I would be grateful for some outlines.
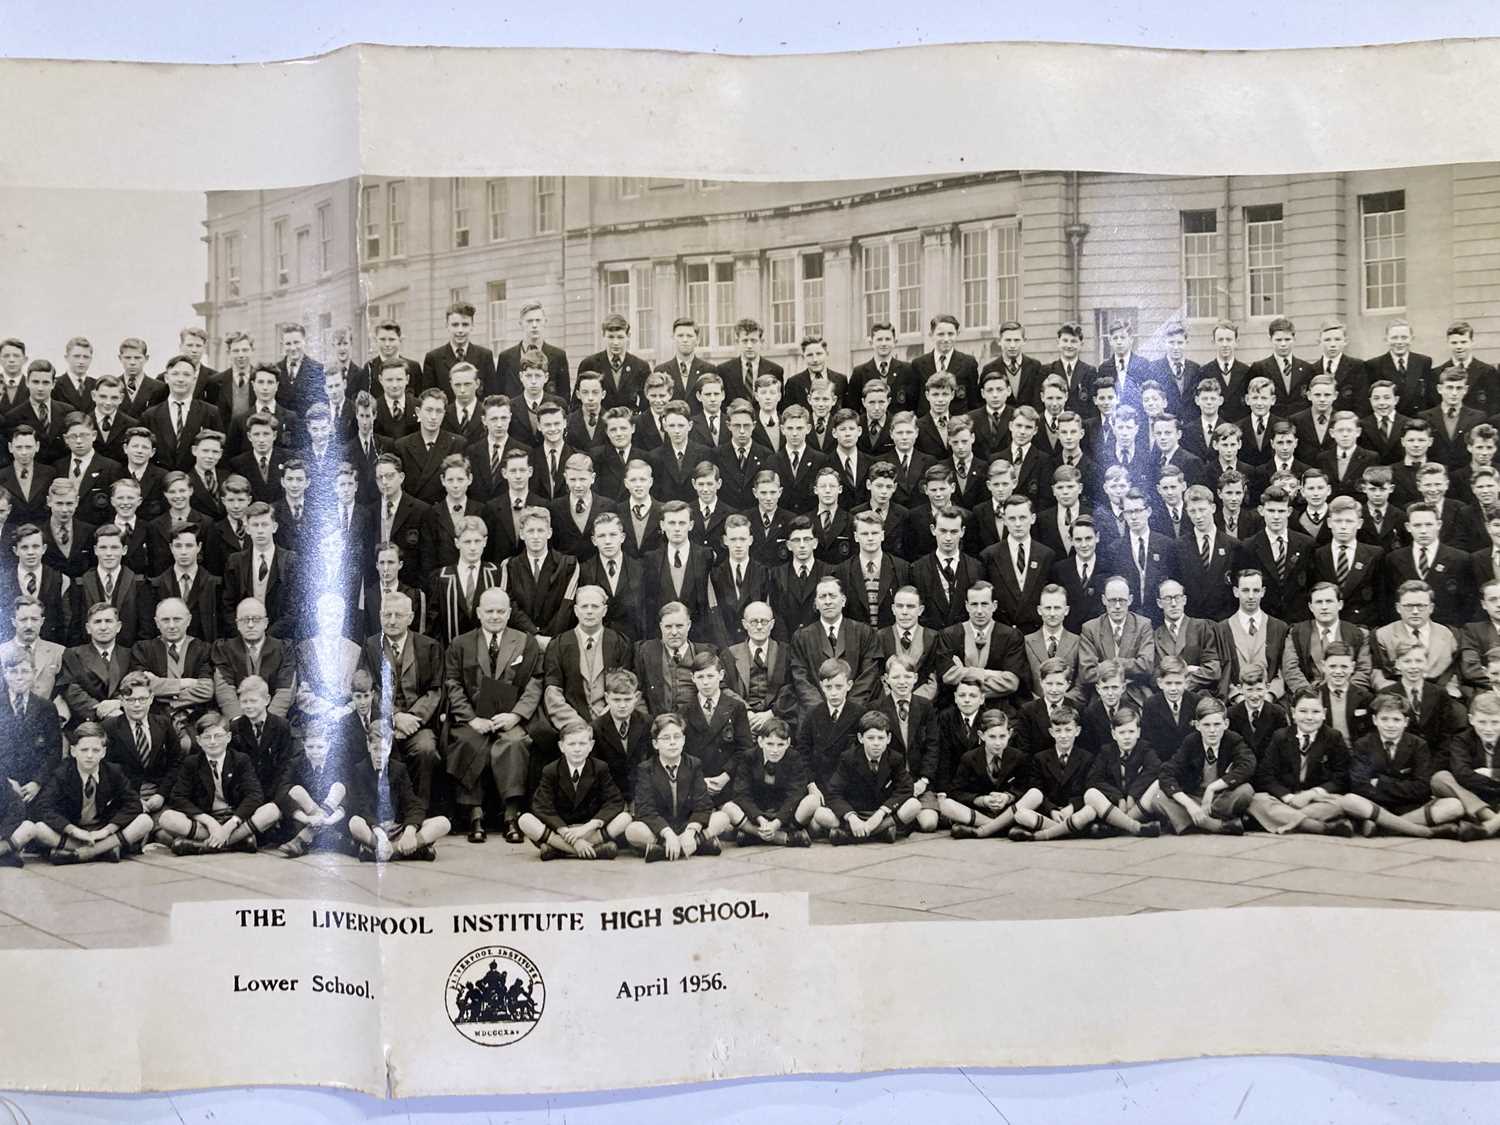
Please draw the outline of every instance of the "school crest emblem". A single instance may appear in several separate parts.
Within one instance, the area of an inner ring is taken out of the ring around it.
[[[541,1019],[546,1001],[546,988],[538,968],[530,958],[514,948],[503,946],[487,946],[472,951],[457,962],[448,976],[445,991],[445,1006],[450,1020],[457,1031],[471,1042],[488,1047],[501,1047],[517,1042],[530,1033]]]

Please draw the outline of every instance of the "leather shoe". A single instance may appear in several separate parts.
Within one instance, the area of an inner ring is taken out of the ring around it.
[[[1142,824],[1138,836],[1148,838],[1158,838],[1161,834],[1161,825],[1153,821],[1149,821]]]
[[[1340,819],[1326,824],[1324,834],[1337,837],[1351,838],[1355,835],[1353,826],[1346,820]]]
[[[659,844],[654,842],[647,845],[642,854],[643,862],[650,863],[661,861],[665,859],[665,853],[663,847]]]
[[[1232,836],[1242,836],[1245,831],[1243,823],[1239,818],[1228,818],[1223,821],[1220,834]]]
[[[524,838],[523,834],[515,822],[510,822],[506,824],[503,835],[506,842],[513,844],[518,844],[523,842]]]
[[[950,830],[950,838],[957,840],[968,840],[977,838],[977,832],[973,826],[965,824],[953,824]]]
[[[829,830],[828,837],[829,843],[833,846],[842,846],[850,844],[853,841],[849,830],[842,828],[834,828]]]
[[[468,837],[469,842],[479,844],[486,842],[487,838],[487,833],[482,819],[477,818],[472,821]]]
[[[721,845],[717,839],[704,836],[699,837],[695,851],[695,855],[717,856],[721,854]]]
[[[889,844],[893,844],[897,843],[900,837],[897,828],[894,824],[890,824],[872,834],[873,838],[879,841]]]
[[[73,865],[79,863],[79,858],[76,850],[66,849],[60,847],[52,850],[49,857],[52,865]]]
[[[618,852],[618,845],[612,842],[607,841],[594,847],[594,858],[597,860],[611,860],[615,859]]]
[[[1019,826],[1010,828],[1007,834],[1010,840],[1016,842],[1029,842],[1035,839],[1034,834],[1030,831]]]
[[[811,843],[811,839],[810,835],[806,830],[798,829],[787,834],[787,846],[791,847],[804,848],[810,847]]]

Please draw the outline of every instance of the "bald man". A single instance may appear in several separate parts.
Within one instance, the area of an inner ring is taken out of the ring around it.
[[[527,728],[540,703],[542,691],[542,653],[533,636],[510,627],[511,601],[504,591],[494,586],[481,594],[477,609],[478,627],[456,637],[445,651],[445,678],[451,727],[445,765],[454,783],[461,815],[467,814],[470,842],[482,843],[488,838],[484,822],[484,775],[487,769],[503,802],[506,840],[519,843],[519,823],[527,792],[530,739]]]

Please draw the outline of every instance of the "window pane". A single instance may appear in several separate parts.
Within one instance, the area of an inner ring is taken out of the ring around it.
[[[404,183],[392,182],[386,185],[387,193],[387,224],[388,252],[391,257],[400,257],[404,252]]]
[[[824,261],[822,252],[812,252],[801,255],[802,287],[803,333],[807,335],[822,335],[824,331],[824,278],[823,273]]]
[[[506,214],[508,201],[507,184],[505,180],[489,180],[486,187],[486,197],[488,217],[488,241],[498,241],[505,238]]]
[[[453,244],[455,248],[466,248],[469,244],[469,224],[464,183],[461,178],[453,178],[451,182],[451,207],[453,219]]]
[[[734,345],[733,329],[734,317],[734,267],[732,261],[714,262],[715,273],[713,327],[712,335],[704,333],[703,338],[712,340],[713,345],[719,347],[729,347]]]
[[[1393,191],[1361,198],[1362,253],[1364,264],[1364,305],[1371,310],[1400,308],[1406,305],[1406,265],[1404,191]]]
[[[969,231],[961,233],[960,251],[963,321],[965,325],[976,327],[988,325],[989,273],[989,231],[984,229]]]
[[[888,243],[873,243],[862,246],[862,287],[864,295],[866,330],[867,335],[872,324],[890,321],[890,248]]]
[[[281,286],[287,285],[289,280],[289,270],[287,236],[287,224],[285,220],[277,220],[273,226],[274,263],[276,274],[276,285]]]
[[[1280,205],[1246,209],[1246,238],[1248,309],[1250,316],[1273,316],[1282,314],[1284,286],[1283,248],[1284,232]]]
[[[560,202],[559,198],[560,178],[555,176],[537,177],[535,182],[536,198],[536,221],[538,234],[556,233],[560,220]]]
[[[909,239],[897,243],[898,257],[898,281],[897,304],[899,320],[896,326],[899,333],[906,334],[921,332],[921,248],[918,239]]]
[[[654,299],[654,280],[651,265],[643,265],[632,268],[632,276],[634,287],[634,313],[633,324],[638,345],[641,349],[650,352],[655,346]]]
[[[504,339],[508,320],[507,309],[507,284],[505,280],[487,282],[486,289],[487,316],[490,344],[498,350],[499,346]]]
[[[1021,319],[1021,272],[1020,229],[1018,224],[1010,222],[996,228],[997,262],[996,284],[997,288],[997,324]]]
[[[1184,282],[1184,303],[1186,316],[1190,318],[1213,318],[1217,312],[1217,294],[1220,287],[1216,271],[1218,238],[1215,213],[1211,211],[1182,212],[1182,270]]]
[[[705,263],[691,263],[686,267],[688,315],[702,327],[710,322],[709,304],[710,298],[709,265]]]
[[[794,258],[777,258],[770,261],[770,290],[771,340],[772,344],[783,345],[792,343],[796,340]]]
[[[604,273],[605,308],[608,315],[619,315],[631,319],[630,297],[630,273],[628,269],[608,269]]]
[[[319,272],[325,274],[331,271],[332,249],[332,232],[331,205],[326,204],[318,206],[319,247]]]

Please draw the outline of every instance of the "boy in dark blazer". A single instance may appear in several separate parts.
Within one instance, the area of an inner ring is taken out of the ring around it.
[[[952,825],[952,839],[990,838],[1007,831],[1016,824],[1017,803],[1028,790],[1026,782],[1027,756],[1011,744],[1011,729],[1008,715],[1000,709],[989,709],[979,716],[977,723],[981,745],[968,750],[957,760],[951,783],[939,804],[940,810]],[[1040,804],[1041,794],[1037,792],[1033,804]]]
[[[36,825],[27,818],[26,804],[16,792],[7,785],[0,784],[0,867],[24,867],[22,853],[35,837]]]
[[[348,832],[362,860],[382,863],[392,860],[434,860],[436,844],[450,833],[451,823],[446,816],[427,816],[427,808],[402,761],[391,759],[393,739],[391,727],[379,721],[370,728],[367,753],[350,762],[348,802]]]
[[[856,740],[856,726],[860,716],[860,706],[849,699],[850,682],[850,666],[842,659],[833,658],[824,661],[817,670],[818,680],[823,699],[817,706],[803,709],[796,731],[796,748],[811,772],[813,782],[826,800],[829,785],[837,763]]]
[[[697,697],[678,701],[678,709],[684,720],[685,754],[697,759],[703,772],[711,803],[721,809],[728,799],[733,767],[737,759],[752,749],[752,739],[745,702],[723,690],[724,674],[717,652],[700,650],[691,659],[691,677]]]
[[[821,799],[812,793],[811,781],[800,755],[792,749],[788,725],[778,718],[766,721],[756,736],[754,748],[745,752],[734,765],[731,800],[722,807],[737,832],[736,840],[742,846],[765,844],[796,847],[810,846],[810,835],[806,828],[821,805]]]
[[[920,811],[904,756],[891,746],[891,724],[886,715],[874,710],[861,716],[858,722],[858,747],[845,750],[834,767],[828,788],[828,806],[815,814],[815,819],[829,830],[829,842],[835,846],[873,842],[896,843],[899,825],[910,825]]]
[[[1159,782],[1160,762],[1142,738],[1139,711],[1127,704],[1117,707],[1109,717],[1110,737],[1095,753],[1087,781],[1084,802],[1106,828],[1136,836],[1155,837],[1160,835],[1159,807],[1163,799]]]
[[[281,818],[276,805],[265,798],[254,763],[244,753],[230,749],[230,724],[217,712],[209,711],[193,724],[197,749],[182,759],[167,807],[157,819],[159,834],[178,856],[214,854],[224,851],[258,851],[258,834],[271,829]]]
[[[634,784],[640,766],[652,753],[648,719],[641,699],[636,676],[628,669],[614,668],[604,675],[605,714],[594,717],[592,727],[594,737],[590,760],[603,762],[628,805],[633,801]]]
[[[271,689],[259,676],[247,676],[237,687],[242,714],[230,724],[230,750],[245,755],[252,764],[265,799],[284,811],[287,806],[290,790],[295,783],[298,763],[290,726],[286,719],[268,713]]]
[[[95,861],[117,862],[146,838],[151,829],[151,818],[141,808],[139,796],[120,767],[104,762],[107,738],[98,723],[81,724],[75,731],[70,760],[59,763],[51,771],[40,798],[34,830],[34,841],[50,849],[50,861],[55,865]]]
[[[655,755],[640,765],[635,786],[634,818],[625,829],[625,837],[646,862],[671,861],[698,855],[718,855],[721,849],[717,837],[730,828],[730,819],[723,810],[714,810],[699,762],[684,753],[686,742],[685,727],[680,715],[670,712],[657,715],[650,726]]]
[[[951,763],[945,762],[938,739],[936,715],[932,701],[915,693],[918,677],[916,662],[908,656],[892,654],[883,658],[885,692],[875,704],[875,710],[886,715],[892,725],[892,745],[905,757],[908,769],[914,780],[914,794],[921,807],[912,827],[917,831],[935,832],[940,825],[939,780],[945,788],[951,773]]]
[[[1479,830],[1473,824],[1456,825],[1464,815],[1463,803],[1453,797],[1434,797],[1431,782],[1433,774],[1432,756],[1426,741],[1408,730],[1411,716],[1405,699],[1400,694],[1380,693],[1371,703],[1376,730],[1357,741],[1351,752],[1349,790],[1339,800],[1344,813],[1360,823],[1360,832],[1368,837],[1380,830],[1399,835],[1426,838],[1462,839]]]
[[[566,858],[611,860],[617,853],[616,839],[621,838],[630,822],[630,813],[608,766],[591,754],[595,738],[589,726],[579,722],[567,724],[559,733],[561,758],[546,765],[531,802],[531,811],[520,815],[519,828],[538,849],[542,860]]]
[[[152,713],[151,706],[153,700],[149,675],[141,671],[132,671],[121,682],[118,694],[124,711],[104,720],[101,725],[106,735],[106,761],[120,767],[138,793],[145,813],[154,816],[163,810],[174,786],[182,758],[182,739],[166,715]]]
[[[1181,743],[1162,769],[1159,788],[1164,799],[1157,803],[1158,812],[1170,823],[1174,833],[1179,835],[1194,827],[1207,832],[1232,835],[1244,833],[1240,817],[1248,808],[1253,792],[1251,784],[1256,765],[1254,755],[1243,740],[1228,731],[1227,710],[1223,702],[1213,696],[1200,699],[1195,710],[1196,732]]]
[[[1320,693],[1314,688],[1304,688],[1296,692],[1291,701],[1292,727],[1278,732],[1258,761],[1254,792],[1248,812],[1268,831],[1280,835],[1297,831],[1323,835],[1352,836],[1353,831],[1338,800],[1348,785],[1349,752],[1343,737],[1325,724],[1326,714]]]
[[[1081,728],[1078,712],[1069,704],[1063,702],[1050,713],[1049,736],[1053,747],[1028,757],[1028,789],[1017,802],[1016,823],[1009,831],[1010,839],[1019,842],[1054,839],[1083,833],[1098,815],[1085,801],[1094,756],[1076,745]]]
[[[0,788],[13,789],[25,807],[33,805],[48,776],[63,756],[63,741],[59,715],[51,700],[35,693],[35,660],[17,645],[7,651],[3,661],[6,689],[4,702],[0,704]]]

